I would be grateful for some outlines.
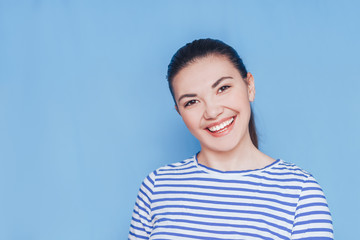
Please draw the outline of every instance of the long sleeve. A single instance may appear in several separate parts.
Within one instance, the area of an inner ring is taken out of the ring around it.
[[[320,186],[314,178],[310,175],[304,183],[300,196],[296,210],[293,228],[292,233],[292,239],[320,239],[333,239],[333,228],[331,215],[328,206],[326,199],[322,190]]]
[[[149,239],[152,230],[151,209],[152,198],[154,186],[154,173],[150,173],[144,180],[140,188],[134,208],[130,227],[128,239],[132,240],[133,239]]]

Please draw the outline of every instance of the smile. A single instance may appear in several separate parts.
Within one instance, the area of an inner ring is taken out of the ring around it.
[[[228,126],[232,124],[234,120],[234,117],[231,118],[221,123],[211,127],[206,128],[211,132],[214,133],[220,133],[226,130]]]

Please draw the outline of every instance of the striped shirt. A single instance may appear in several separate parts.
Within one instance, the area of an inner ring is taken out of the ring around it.
[[[150,239],[154,240],[167,239],[213,239],[217,240],[242,239],[333,239],[333,231],[331,215],[323,191],[313,176],[295,165],[279,159],[262,169],[243,171],[219,171],[197,163],[196,156],[181,162],[161,167],[147,176],[141,185],[135,205],[128,239]]]

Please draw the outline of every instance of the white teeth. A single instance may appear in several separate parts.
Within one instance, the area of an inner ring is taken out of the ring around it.
[[[214,126],[210,128],[207,128],[212,132],[218,131],[226,127],[232,123],[234,119],[235,118],[232,118],[218,125]]]

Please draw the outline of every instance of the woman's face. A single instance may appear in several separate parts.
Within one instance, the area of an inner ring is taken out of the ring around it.
[[[244,142],[250,140],[250,136],[248,131],[248,127],[251,111],[249,102],[254,100],[255,92],[254,83],[252,75],[249,72],[245,83],[239,72],[227,58],[223,56],[208,56],[199,59],[182,69],[174,78],[172,84],[178,111],[189,130],[199,141],[203,151],[205,149],[218,152],[230,151],[239,146]]]

